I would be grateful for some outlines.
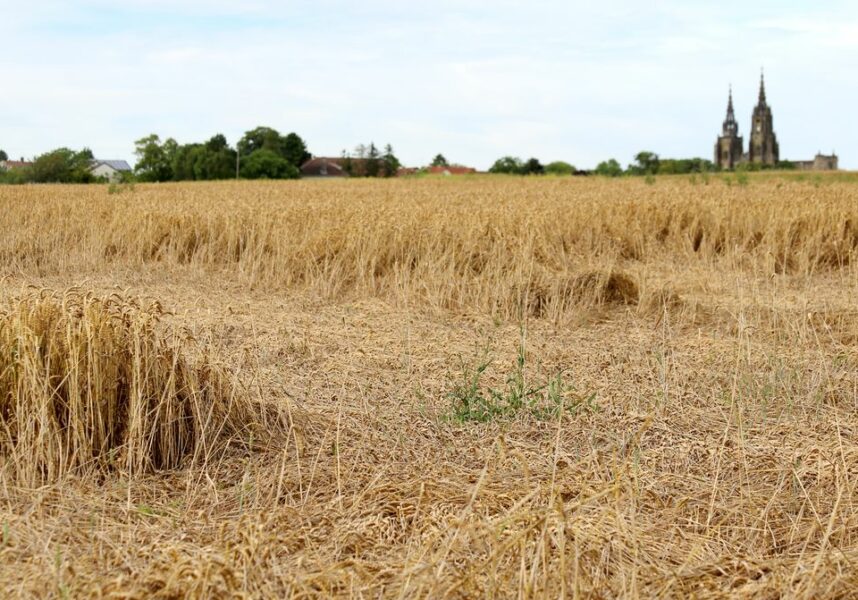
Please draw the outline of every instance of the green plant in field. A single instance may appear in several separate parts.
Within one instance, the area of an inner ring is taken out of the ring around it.
[[[451,403],[448,419],[460,422],[487,422],[497,419],[513,417],[522,414],[528,414],[538,419],[556,418],[565,413],[576,414],[582,409],[595,410],[595,394],[585,397],[577,395],[573,387],[564,381],[562,372],[558,373],[543,384],[535,387],[527,380],[525,372],[526,354],[522,335],[514,369],[507,375],[504,388],[499,389],[483,386],[481,379],[491,363],[488,357],[488,348],[484,348],[475,366],[469,366],[463,360],[461,378],[453,386],[448,395]]]
[[[476,367],[471,368],[462,361],[462,379],[454,385],[448,396],[452,403],[450,417],[461,422],[472,421],[485,422],[490,420],[500,413],[499,407],[495,406],[491,397],[487,397],[481,388],[480,379],[490,363],[485,357]]]
[[[737,171],[735,176],[737,184],[744,187],[749,184],[749,176],[747,172],[741,171]]]

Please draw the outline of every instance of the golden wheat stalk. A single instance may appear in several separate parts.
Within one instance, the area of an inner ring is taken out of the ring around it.
[[[132,477],[148,471],[178,467],[188,457],[206,461],[231,438],[248,438],[252,431],[259,435],[260,411],[238,386],[233,375],[217,364],[205,349],[195,348],[162,325],[158,304],[142,307],[136,299],[114,295],[101,299],[72,290],[62,294],[44,291],[26,294],[0,307],[0,459],[4,473],[27,485],[59,480],[68,474],[119,471]]]

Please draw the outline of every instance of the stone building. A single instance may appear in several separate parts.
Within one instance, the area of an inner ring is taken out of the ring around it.
[[[797,170],[831,171],[836,171],[839,167],[839,162],[837,154],[826,155],[818,153],[813,160],[805,161],[792,161]]]
[[[717,164],[723,169],[732,169],[743,160],[743,138],[738,135],[739,131],[734,111],[732,93],[732,88],[729,95],[727,114],[722,127],[722,133],[716,142],[715,151],[715,164]]]

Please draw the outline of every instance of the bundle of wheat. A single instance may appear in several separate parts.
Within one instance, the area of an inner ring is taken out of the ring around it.
[[[0,308],[0,469],[19,483],[33,484],[58,480],[67,474],[118,471],[131,475],[179,466],[184,460],[206,461],[231,439],[246,439],[259,428],[261,413],[236,384],[234,376],[216,364],[211,354],[161,324],[162,310],[156,302],[144,307],[139,301],[117,295],[98,298],[72,291],[61,294],[44,291],[23,295]]]

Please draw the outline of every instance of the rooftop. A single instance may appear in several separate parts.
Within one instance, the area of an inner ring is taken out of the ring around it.
[[[108,166],[117,171],[124,172],[128,172],[132,171],[131,166],[124,160],[108,160],[94,159],[92,162],[92,167],[95,168],[100,165],[104,165]]]

